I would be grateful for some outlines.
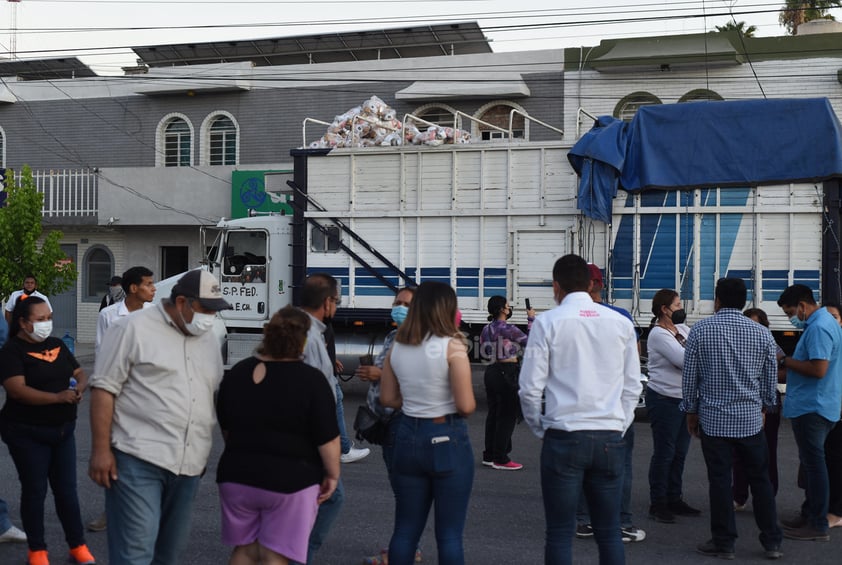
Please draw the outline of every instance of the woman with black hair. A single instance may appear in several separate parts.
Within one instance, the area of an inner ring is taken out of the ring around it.
[[[77,493],[75,431],[77,408],[87,384],[87,377],[62,340],[51,336],[52,326],[52,313],[48,304],[41,298],[31,296],[17,302],[13,310],[9,339],[0,352],[0,379],[6,391],[6,403],[0,411],[0,435],[7,445],[21,481],[21,516],[29,547],[27,565],[49,565],[44,532],[44,505],[48,482],[52,489],[57,513],[70,549],[70,561],[79,565],[93,565],[95,560],[86,546]]]
[[[685,345],[690,329],[685,323],[686,316],[679,294],[673,289],[660,289],[652,298],[652,311],[656,321],[650,331],[647,342],[649,378],[646,391],[646,404],[652,431],[653,448],[649,469],[650,502],[649,517],[661,523],[675,523],[675,516],[698,516],[701,511],[688,505],[683,499],[683,471],[691,439],[686,423],[686,415],[678,408],[682,398],[682,372],[684,364]]]
[[[480,349],[483,360],[492,362],[485,370],[484,381],[487,395],[488,411],[485,427],[485,447],[482,460],[483,465],[499,470],[518,470],[524,466],[508,458],[512,448],[511,438],[520,410],[518,394],[518,380],[520,369],[520,357],[527,341],[527,335],[516,326],[507,322],[512,314],[512,309],[505,297],[496,295],[488,300],[489,323],[483,330],[480,339]],[[527,310],[528,329],[535,317],[534,309]]]

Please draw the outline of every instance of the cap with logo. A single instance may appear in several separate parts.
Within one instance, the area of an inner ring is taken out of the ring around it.
[[[197,299],[204,308],[217,311],[221,310],[232,309],[232,305],[225,300],[222,295],[218,280],[211,274],[207,271],[201,269],[197,269],[188,272],[178,280],[172,291],[171,296],[173,299],[177,296],[184,296]]]

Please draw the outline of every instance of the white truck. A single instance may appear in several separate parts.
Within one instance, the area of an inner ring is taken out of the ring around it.
[[[571,146],[556,142],[512,142],[488,144],[292,151],[295,179],[288,184],[267,177],[266,188],[290,203],[289,213],[220,221],[218,238],[208,268],[219,276],[222,292],[235,308],[222,314],[228,330],[227,364],[248,356],[261,337],[261,328],[274,311],[297,300],[298,285],[308,273],[328,272],[341,281],[342,301],[335,323],[338,353],[352,370],[358,356],[376,351],[390,327],[389,310],[395,289],[427,280],[443,281],[456,289],[464,327],[475,339],[487,319],[486,303],[491,295],[505,295],[515,306],[514,323],[525,323],[525,298],[539,311],[554,307],[550,273],[555,259],[567,253],[577,253],[604,269],[608,302],[628,309],[641,329],[649,326],[651,298],[660,287],[678,289],[691,323],[713,313],[713,291],[717,278],[736,275],[748,281],[750,305],[768,311],[774,332],[795,334],[775,302],[783,288],[796,282],[807,284],[824,296],[839,295],[839,252],[836,223],[839,219],[839,181],[617,193],[610,224],[589,219],[577,207],[577,176],[567,159]]]

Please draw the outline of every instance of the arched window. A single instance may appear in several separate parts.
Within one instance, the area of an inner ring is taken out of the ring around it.
[[[497,101],[486,104],[474,114],[478,119],[497,127],[495,128],[479,122],[474,122],[473,133],[475,137],[484,141],[499,139],[508,139],[508,134],[510,115],[513,108],[523,112],[523,108],[513,103],[505,101]],[[518,139],[528,139],[528,125],[522,115],[515,114],[512,121],[512,137]]]
[[[231,165],[236,164],[237,133],[236,128],[230,118],[222,116],[214,120],[210,130],[210,165]]]
[[[631,121],[639,108],[646,105],[662,104],[661,100],[653,94],[646,92],[635,92],[624,97],[615,107],[613,116],[624,121]]]
[[[85,254],[83,261],[83,301],[99,301],[104,290],[113,273],[113,258],[109,250],[103,246],[92,246]]]
[[[178,119],[173,119],[167,126],[165,130],[165,166],[171,167],[176,166],[189,166],[191,163],[191,135],[189,126],[184,120]]]
[[[722,96],[712,90],[704,89],[696,89],[688,92],[679,99],[678,103],[697,101],[720,101],[724,100]]]
[[[159,123],[156,133],[156,166],[164,166],[169,167],[193,165],[193,126],[185,115],[177,113],[172,113],[164,117]]]
[[[201,128],[201,140],[200,163],[204,165],[235,165],[239,163],[239,126],[233,115],[227,112],[219,111],[209,115],[203,122]]]
[[[445,105],[430,104],[418,108],[412,112],[414,115],[428,122],[445,127],[456,127],[455,113],[455,109]],[[421,129],[425,129],[427,124],[421,124]]]

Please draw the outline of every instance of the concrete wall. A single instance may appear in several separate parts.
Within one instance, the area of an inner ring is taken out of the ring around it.
[[[842,58],[812,58],[800,60],[762,61],[753,64],[756,80],[749,64],[727,67],[714,67],[707,70],[623,73],[619,72],[603,73],[592,71],[566,73],[566,84],[564,107],[568,109],[564,114],[565,140],[574,141],[576,137],[576,109],[581,106],[594,115],[611,115],[622,98],[635,92],[644,91],[655,95],[664,103],[676,103],[685,94],[696,89],[710,89],[726,100],[753,99],[766,97],[781,98],[828,97],[838,117],[842,115],[842,87],[836,75],[842,66]],[[591,120],[583,117],[581,134],[591,128]]]

